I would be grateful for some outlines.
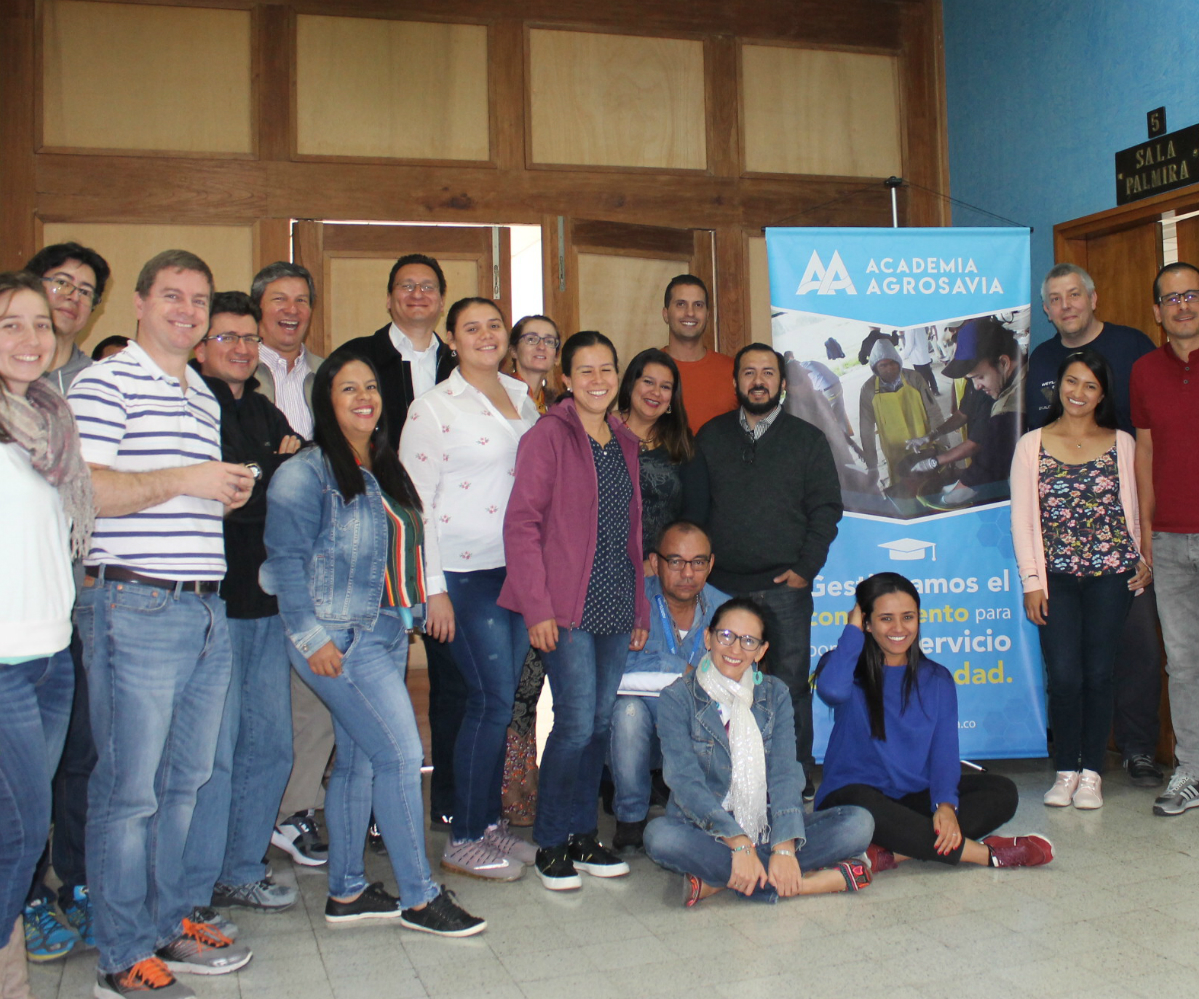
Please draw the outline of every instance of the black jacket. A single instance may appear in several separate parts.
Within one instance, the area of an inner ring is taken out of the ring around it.
[[[353,339],[342,345],[342,349],[352,350],[370,359],[378,374],[386,419],[389,440],[393,448],[397,448],[406,418],[408,409],[414,398],[414,394],[410,363],[402,358],[390,339],[390,322],[372,335]],[[437,344],[436,382],[444,381],[456,365],[456,360],[444,342],[434,333]]]
[[[204,376],[204,380],[217,398],[221,412],[222,459],[237,464],[258,463],[263,473],[246,504],[225,516],[224,527],[227,573],[220,587],[220,595],[226,602],[227,616],[240,619],[267,617],[278,613],[276,598],[263,592],[258,582],[258,571],[265,559],[264,532],[267,507],[267,487],[274,472],[288,456],[276,453],[283,438],[295,433],[282,412],[257,390],[258,382],[252,376],[245,384],[242,399],[235,399],[227,383],[219,379]]]

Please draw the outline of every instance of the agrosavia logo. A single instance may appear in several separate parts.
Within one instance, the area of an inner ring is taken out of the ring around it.
[[[866,274],[871,276],[865,294],[870,295],[889,295],[902,294],[931,295],[935,294],[984,295],[1005,294],[999,278],[980,274],[973,257],[895,257],[871,258],[865,269]],[[814,291],[820,295],[830,295],[840,291],[857,296],[858,291],[839,252],[835,250],[826,267],[817,250],[813,249],[796,293],[802,296]]]

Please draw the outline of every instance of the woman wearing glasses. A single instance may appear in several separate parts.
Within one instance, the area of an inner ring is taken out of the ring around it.
[[[763,612],[754,601],[737,596],[717,608],[704,638],[707,652],[697,667],[661,692],[658,710],[658,730],[662,745],[665,780],[672,790],[665,816],[652,820],[644,833],[646,853],[662,867],[683,874],[683,901],[689,907],[727,887],[755,901],[770,902],[797,895],[861,890],[871,882],[870,871],[859,857],[871,840],[873,821],[864,809],[852,806],[832,808],[805,821],[802,798],[804,772],[795,758],[794,714],[787,686],[758,668],[769,646]]]
[[[919,647],[919,594],[911,582],[897,573],[883,572],[858,583],[854,605],[838,645],[822,657],[816,671],[818,696],[833,709],[834,722],[825,757],[823,780],[814,803],[818,814],[839,806],[859,805],[873,815],[874,841],[868,850],[874,874],[913,858],[950,865],[969,863],[997,867],[1036,866],[1053,860],[1053,845],[1043,836],[984,836],[1013,818],[1018,802],[1018,790],[1009,778],[986,773],[960,774],[956,688],[949,670],[924,656]]]
[[[542,416],[561,394],[554,371],[558,358],[561,336],[557,326],[549,317],[541,315],[531,315],[522,318],[513,326],[509,339],[510,356],[512,373],[527,384],[529,393],[539,412]]]
[[[617,411],[622,422],[638,438],[640,479],[642,498],[642,545],[647,559],[664,527],[681,517],[683,505],[682,469],[694,456],[694,443],[684,407],[678,369],[674,360],[661,349],[650,348],[636,355],[625,372],[617,398]],[[646,561],[645,575],[653,573]]]

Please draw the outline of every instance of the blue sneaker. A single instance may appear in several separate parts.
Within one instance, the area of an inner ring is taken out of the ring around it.
[[[94,948],[96,944],[94,932],[92,907],[88,890],[86,886],[74,886],[72,899],[59,905],[67,921],[77,932],[84,946]]]
[[[23,909],[23,919],[28,960],[35,962],[47,962],[65,957],[75,945],[76,937],[73,931],[61,923],[55,916],[53,907],[45,899],[38,899]]]

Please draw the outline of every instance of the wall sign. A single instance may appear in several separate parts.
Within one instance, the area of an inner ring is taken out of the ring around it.
[[[1193,125],[1177,131],[1165,134],[1115,153],[1116,183],[1116,205],[1122,205],[1191,184],[1199,181],[1199,125]]]

